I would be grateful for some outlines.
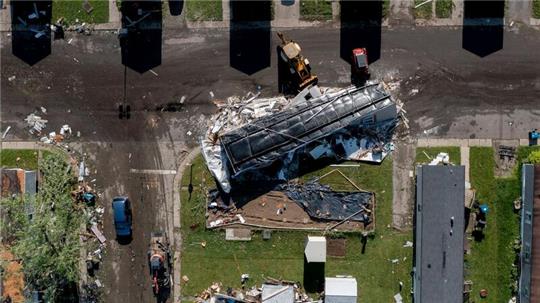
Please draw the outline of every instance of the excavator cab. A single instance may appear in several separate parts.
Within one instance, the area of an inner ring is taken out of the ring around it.
[[[278,48],[279,56],[282,62],[288,67],[289,73],[287,73],[286,85],[292,90],[300,91],[309,86],[317,83],[318,79],[315,75],[312,74],[310,64],[308,59],[302,56],[299,44],[291,40],[285,38],[281,32],[276,33],[283,43]]]

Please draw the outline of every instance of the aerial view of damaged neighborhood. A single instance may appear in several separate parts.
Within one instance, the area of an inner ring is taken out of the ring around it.
[[[540,303],[540,0],[0,0],[0,303],[176,303],[183,302],[212,303]]]

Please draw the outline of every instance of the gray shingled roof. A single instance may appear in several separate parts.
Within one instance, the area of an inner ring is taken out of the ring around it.
[[[464,176],[465,170],[463,166],[425,166],[418,166],[417,173],[417,188],[415,237],[414,294],[415,303],[463,303],[463,298],[464,215],[465,180]]]

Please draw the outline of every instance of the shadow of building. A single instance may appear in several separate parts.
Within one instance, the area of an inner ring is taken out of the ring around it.
[[[169,10],[171,15],[174,16],[180,16],[182,12],[184,4],[184,1],[182,0],[168,0]]]
[[[376,61],[380,58],[381,42],[382,10],[382,6],[383,2],[379,0],[342,0],[340,4],[341,27],[340,32],[340,57],[351,64],[352,56],[352,50],[356,48],[366,48],[368,55],[368,62],[371,63]]]
[[[325,262],[308,262],[306,257],[304,255],[304,263],[303,282],[305,290],[309,293],[319,293],[324,291],[325,273]]]
[[[48,0],[36,1],[26,1],[14,0],[10,2],[12,21],[11,19],[12,33],[12,54],[22,60],[29,65],[33,65],[40,61],[51,54],[51,31],[50,27],[52,14],[52,1]]]
[[[162,38],[162,6],[161,1],[157,0],[145,1],[137,1],[123,0],[121,4],[122,20],[122,28],[119,34],[121,48],[122,64],[140,73],[143,73],[161,64]]]
[[[503,48],[504,27],[504,20],[505,2],[500,0],[496,1],[465,0],[464,5],[463,34],[462,32],[462,48],[480,57],[485,57]]]
[[[230,0],[230,48],[229,52],[230,62],[230,66],[248,75],[251,75],[261,70],[270,66],[271,48],[270,50],[271,39],[270,35],[272,14],[271,13],[271,1],[266,0],[258,1]]]

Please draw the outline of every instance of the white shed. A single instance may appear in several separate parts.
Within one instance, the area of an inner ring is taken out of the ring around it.
[[[326,238],[318,236],[308,236],[306,240],[305,247],[305,256],[308,263],[317,262],[322,263],[326,262]]]
[[[357,282],[355,278],[349,277],[340,278],[336,277],[325,277],[325,296],[324,303],[357,303]]]

